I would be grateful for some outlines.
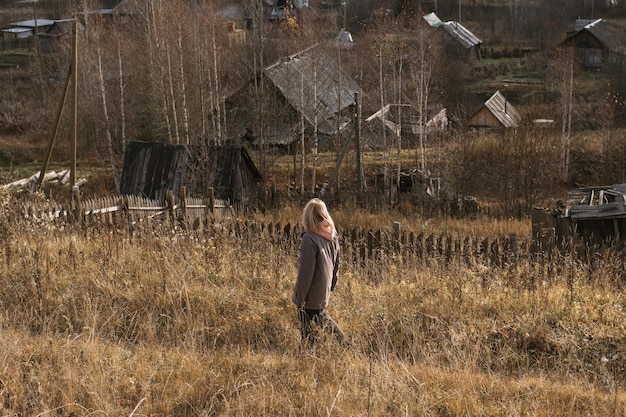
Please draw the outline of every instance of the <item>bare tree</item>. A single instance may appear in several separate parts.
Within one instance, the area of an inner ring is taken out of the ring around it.
[[[124,78],[125,76],[122,55],[121,36],[120,29],[116,27],[115,32],[116,46],[118,69],[118,76],[119,100],[120,122],[122,149],[126,148],[127,137],[126,136],[126,121],[125,98],[125,83]]]
[[[557,68],[556,66],[557,76],[560,81],[559,87],[561,112],[561,144],[560,148],[561,178],[563,182],[567,182],[569,178],[569,170],[571,143],[571,135],[573,102],[574,80],[574,52],[573,48],[562,48],[558,51]]]
[[[115,78],[120,73],[113,70],[111,63],[118,63],[113,58],[114,43],[104,37],[104,32],[102,28],[102,19],[93,17],[88,23],[82,37],[81,60],[81,71],[84,87],[97,91],[97,95],[91,96],[97,100],[99,105],[94,102],[91,107],[87,101],[82,102],[80,113],[86,116],[88,111],[91,110],[91,118],[101,123],[94,123],[95,132],[102,132],[105,138],[105,145],[116,190],[119,190],[120,184],[116,158],[119,152],[114,141],[113,133],[114,128],[109,109],[109,98],[110,94],[107,88],[107,82]]]

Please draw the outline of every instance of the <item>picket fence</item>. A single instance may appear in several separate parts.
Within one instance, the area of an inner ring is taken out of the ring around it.
[[[219,218],[226,218],[232,213],[232,209],[226,200],[211,198],[199,198],[187,197],[176,199],[171,192],[166,199],[162,201],[131,195],[111,196],[82,200],[77,198],[70,207],[61,205],[53,201],[49,201],[43,204],[26,203],[24,207],[24,216],[30,219],[68,222],[93,223],[110,225],[126,222],[131,225],[139,222],[153,220],[180,223],[188,222],[197,224],[206,223],[210,217]]]
[[[365,267],[369,265],[383,265],[389,262],[436,263],[445,265],[453,263],[480,264],[495,268],[513,267],[524,262],[532,264],[545,273],[562,268],[564,264],[573,265],[582,261],[589,265],[609,253],[602,248],[591,248],[580,246],[542,248],[537,242],[520,239],[513,233],[506,238],[485,238],[427,234],[417,234],[403,230],[400,223],[395,223],[388,229],[366,230],[362,228],[343,228],[339,230],[343,260]],[[79,222],[87,226],[103,225],[125,228],[133,232],[141,223],[158,227],[162,225],[200,233],[219,234],[230,240],[235,239],[242,244],[271,243],[275,246],[295,253],[299,248],[302,231],[299,225],[245,221],[239,220],[232,216],[232,208],[223,200],[187,198],[177,200],[170,194],[165,202],[133,196],[104,197],[77,202],[77,207],[71,210],[50,203],[44,208],[32,204],[25,207],[25,217],[36,220]],[[619,273],[626,275],[624,264],[625,251],[616,252],[621,268]]]
[[[420,259],[429,259],[450,262],[457,260],[470,261],[478,260],[488,264],[501,266],[515,262],[521,257],[530,256],[531,246],[529,242],[518,240],[516,234],[510,234],[507,239],[483,239],[468,237],[461,238],[447,235],[423,234],[402,231],[400,223],[395,222],[392,230],[366,230],[362,228],[346,228],[339,231],[343,256],[350,258],[353,263],[365,263],[370,260],[393,259],[407,262]],[[236,221],[228,225],[228,232],[240,240],[267,240],[290,249],[295,249],[299,247],[302,231],[299,225],[275,223],[255,223]]]

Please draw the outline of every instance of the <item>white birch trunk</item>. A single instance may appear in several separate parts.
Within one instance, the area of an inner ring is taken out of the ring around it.
[[[180,145],[180,137],[178,125],[178,119],[177,110],[174,92],[174,84],[172,74],[171,57],[170,50],[169,46],[166,46],[167,68],[167,74],[169,90],[169,94],[172,114],[174,131],[175,143]]]
[[[110,121],[107,106],[107,99],[102,62],[102,51],[100,43],[100,37],[96,41],[98,84],[102,108],[102,113],[107,143],[107,147],[116,191],[119,192],[120,188],[120,183],[115,160],[115,154],[113,148],[113,143],[112,139]]]
[[[183,131],[185,142],[188,146],[190,144],[189,129],[189,115],[187,106],[186,87],[186,83],[184,67],[184,59],[182,40],[182,32],[179,27],[178,34],[179,62],[180,88],[182,97],[183,123]]]
[[[124,78],[123,63],[121,51],[120,33],[119,29],[116,29],[117,56],[118,64],[118,85],[120,97],[119,105],[120,111],[120,133],[122,144],[122,149],[125,150],[126,148],[126,125],[125,102],[125,91]]]

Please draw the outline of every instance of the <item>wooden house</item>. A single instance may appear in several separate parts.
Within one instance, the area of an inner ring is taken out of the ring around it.
[[[182,186],[186,187],[187,196],[207,196],[212,187],[215,197],[229,202],[237,212],[246,212],[256,207],[258,194],[258,186],[262,178],[250,156],[243,147],[234,145],[224,146],[192,146],[135,141],[127,144],[120,187],[120,193],[140,196],[163,201],[170,189],[177,197]]]
[[[315,46],[282,59],[265,69],[252,81],[230,96],[225,103],[228,125],[227,130],[231,132],[251,132],[254,137],[253,145],[258,146],[263,145],[287,148],[304,137],[308,140],[316,134],[320,148],[332,137],[346,131],[353,121],[353,110],[355,103],[355,93],[362,94],[362,90],[357,84],[341,67],[337,61],[319,47]],[[264,94],[257,94],[262,87]]]
[[[621,32],[611,26],[604,19],[597,19],[589,22],[577,23],[575,30],[566,37],[563,41],[559,43],[558,47],[572,47],[576,50],[575,55],[580,65],[586,68],[600,68],[606,64],[619,64],[624,60],[624,56],[626,52],[626,36]]]
[[[508,101],[499,91],[496,91],[472,117],[468,120],[468,126],[479,128],[517,128],[521,122],[521,115]]]

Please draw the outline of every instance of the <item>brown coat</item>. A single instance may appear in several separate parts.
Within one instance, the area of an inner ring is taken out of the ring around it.
[[[328,304],[330,293],[336,285],[339,262],[339,242],[336,232],[330,240],[316,233],[308,232],[303,234],[299,262],[298,273],[292,298],[292,302],[298,306],[310,309],[324,309]]]

